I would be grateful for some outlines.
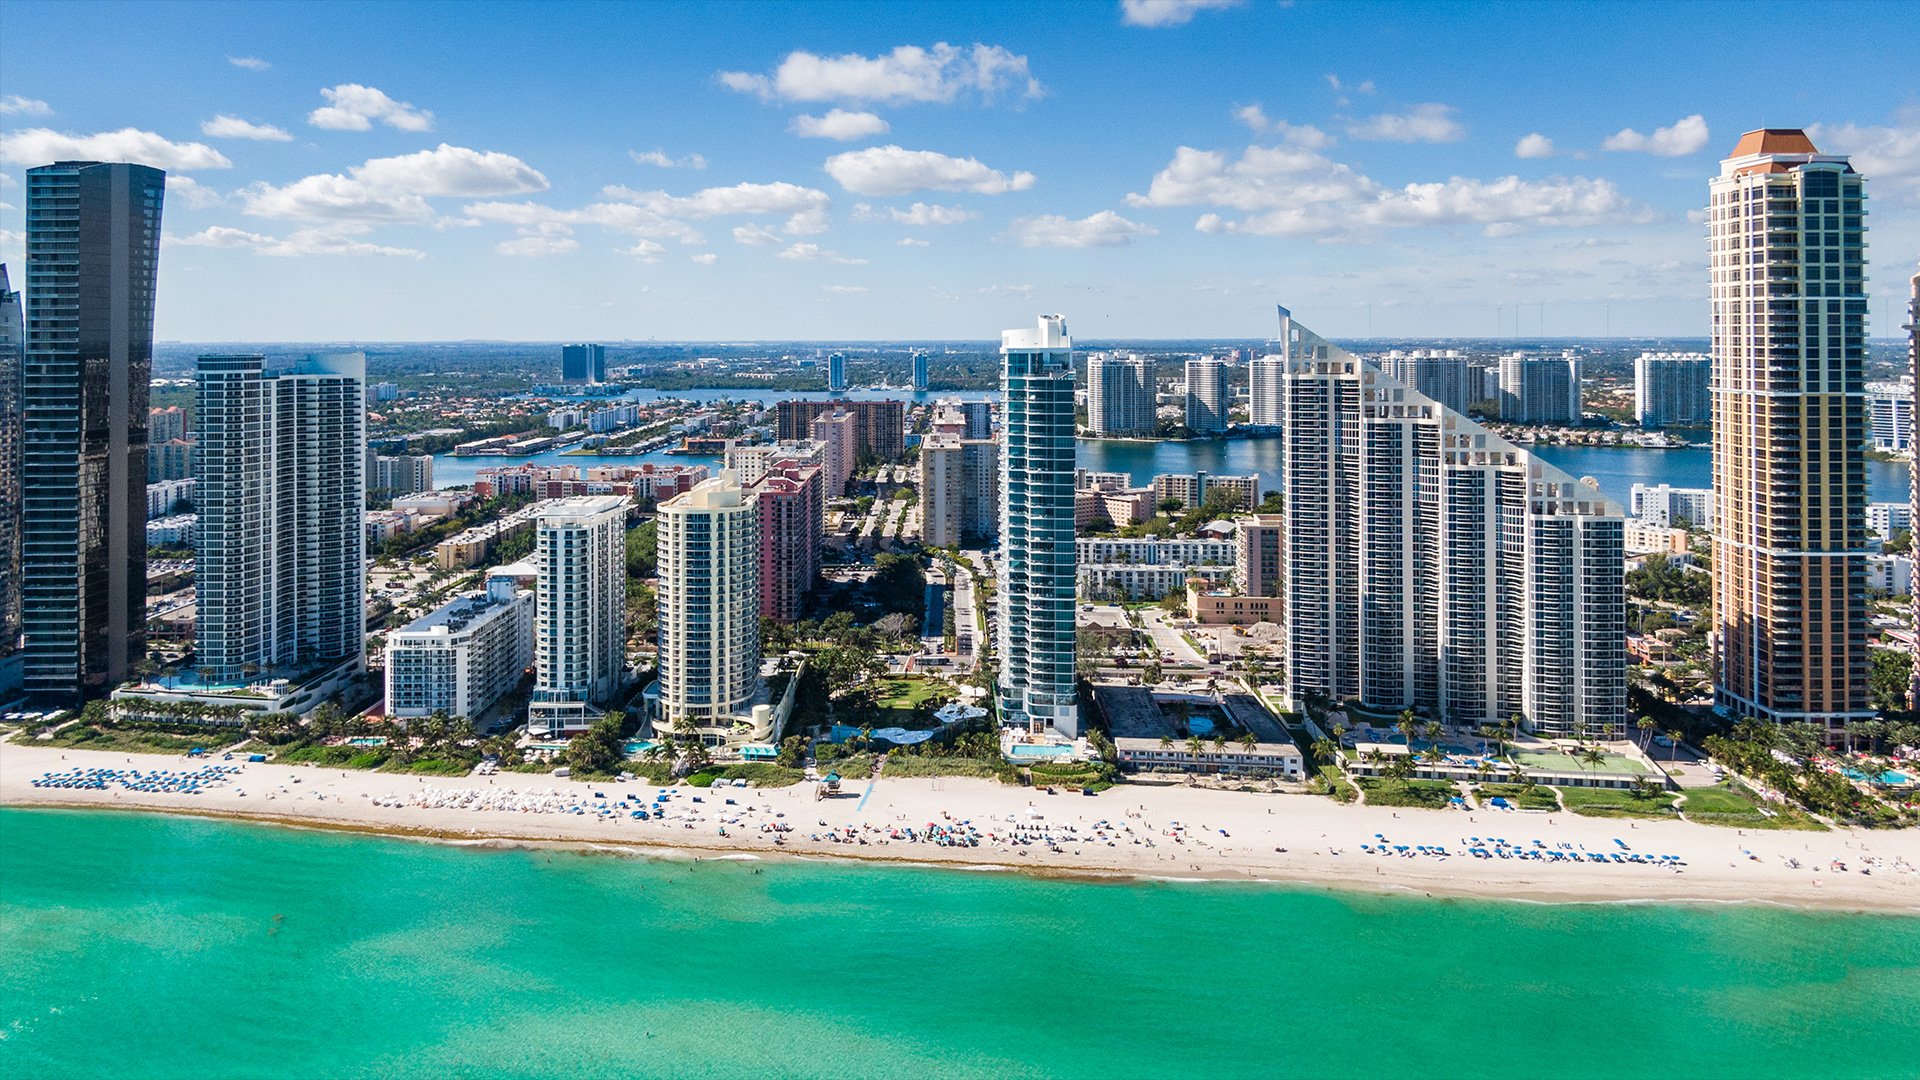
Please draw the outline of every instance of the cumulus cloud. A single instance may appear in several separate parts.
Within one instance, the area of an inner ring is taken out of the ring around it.
[[[863,295],[869,292],[869,288],[862,286],[834,285],[826,285],[821,288],[829,294],[851,296]]]
[[[847,141],[889,133],[890,127],[886,120],[871,112],[846,110],[835,108],[820,116],[804,114],[794,117],[789,126],[789,132],[802,137],[823,138],[839,141]]]
[[[1242,0],[1121,0],[1122,21],[1124,25],[1154,28],[1186,25],[1200,11],[1225,9],[1239,6]]]
[[[1836,125],[1815,124],[1808,127],[1808,135],[1824,152],[1850,155],[1853,166],[1871,182],[1890,183],[1897,187],[1905,187],[1920,196],[1920,108],[1908,107],[1896,115],[1892,126],[1864,126],[1851,123]]]
[[[733,228],[732,235],[735,241],[748,246],[766,246],[781,243],[782,239],[778,233],[757,225],[744,225]]]
[[[292,141],[292,136],[284,130],[272,125],[251,123],[243,119],[222,114],[201,124],[201,133],[209,137],[281,142]]]
[[[47,102],[36,99],[31,99],[15,94],[0,95],[0,115],[49,115],[53,111]]]
[[[396,101],[381,90],[359,84],[343,84],[320,91],[330,104],[309,113],[308,122],[312,126],[332,130],[367,131],[376,122],[404,131],[423,132],[431,129],[433,114],[405,102]]]
[[[830,206],[831,198],[823,191],[786,182],[759,183],[744,182],[730,186],[706,188],[686,196],[674,196],[660,190],[640,191],[620,186],[603,188],[603,195],[643,207],[667,217],[692,218],[755,214],[798,214],[824,211]]]
[[[1261,105],[1257,103],[1240,107],[1234,110],[1234,117],[1256,132],[1274,134],[1281,142],[1311,149],[1324,149],[1336,142],[1333,137],[1320,129],[1311,125],[1295,125],[1283,120],[1273,120],[1266,115]]]
[[[1076,221],[1059,215],[1047,215],[1013,220],[1007,235],[1026,247],[1080,248],[1125,246],[1132,242],[1133,237],[1158,235],[1156,229],[1127,220],[1113,211],[1102,211]]]
[[[630,151],[630,156],[636,163],[663,168],[688,168],[697,170],[707,168],[707,162],[704,156],[696,153],[680,158],[674,158],[659,149],[645,152]]]
[[[859,220],[887,222],[917,227],[942,226],[962,223],[978,217],[978,213],[958,207],[916,202],[904,210],[896,207],[876,208],[866,204],[856,206],[855,215]]]
[[[897,242],[898,246],[907,247],[926,247],[930,246],[930,242],[926,240],[914,237],[903,237]]]
[[[1348,135],[1356,139],[1375,141],[1413,142],[1452,142],[1464,138],[1466,130],[1453,116],[1457,111],[1454,107],[1437,103],[1427,103],[1414,106],[1402,114],[1381,114],[1350,122],[1347,126]]]
[[[906,150],[894,144],[833,155],[823,165],[842,187],[857,194],[876,196],[897,196],[923,190],[961,191],[992,195],[1031,187],[1037,178],[1032,173],[1021,171],[1009,176],[972,158],[958,158],[931,151]]]
[[[496,251],[502,255],[529,257],[538,257],[569,253],[579,248],[578,241],[568,236],[534,232],[509,241],[504,241],[496,246]]]
[[[651,240],[640,239],[627,248],[619,249],[620,253],[633,256],[639,261],[650,264],[658,262],[660,257],[666,250],[664,246]]]
[[[709,266],[717,263],[719,257],[716,253],[708,252],[692,254],[689,259],[696,264]]]
[[[170,174],[166,179],[166,188],[169,205],[182,204],[190,208],[201,209],[219,205],[224,202],[224,197],[216,191],[187,176],[179,174]]]
[[[793,214],[782,227],[782,231],[789,235],[815,235],[826,232],[828,228],[827,210],[823,206]]]
[[[1516,156],[1523,159],[1537,159],[1551,157],[1555,151],[1552,139],[1538,133],[1531,133],[1518,140],[1514,151]]]
[[[1170,164],[1156,175],[1147,193],[1128,196],[1128,204],[1140,207],[1215,206],[1248,214],[1237,221],[1209,212],[1195,223],[1202,232],[1341,237],[1386,228],[1472,224],[1498,235],[1518,226],[1574,226],[1651,220],[1651,211],[1625,197],[1609,181],[1577,177],[1528,181],[1512,176],[1489,181],[1458,177],[1391,188],[1317,153],[1300,149],[1248,147],[1236,161],[1218,152],[1180,146]]]
[[[804,242],[795,244],[775,254],[777,258],[795,261],[822,261],[848,265],[865,265],[867,260],[842,256],[836,252],[822,248],[817,244]]]
[[[213,226],[188,236],[170,239],[177,245],[219,248],[247,248],[266,255],[289,257],[313,255],[381,255],[424,259],[426,253],[412,249],[383,246],[355,239],[356,235],[366,231],[365,226],[349,226],[299,229],[284,239],[225,226]]]
[[[548,178],[517,157],[493,151],[478,151],[442,143],[438,148],[395,157],[372,159],[349,170],[349,175],[317,174],[283,186],[256,184],[240,192],[247,214],[261,217],[377,221],[422,221],[434,216],[428,197],[472,198],[521,194],[547,189]]]
[[[525,234],[530,230],[543,230],[550,235],[568,235],[576,226],[591,225],[635,237],[678,240],[683,243],[698,243],[702,239],[698,231],[683,221],[670,218],[631,203],[603,202],[572,210],[564,210],[535,203],[481,202],[462,207],[468,222],[475,224],[504,224],[517,226]]]
[[[272,66],[268,62],[256,57],[235,57],[231,55],[227,57],[228,62],[234,66],[253,71],[264,71]]]
[[[1679,120],[1670,126],[1656,129],[1651,135],[1645,135],[1631,128],[1623,129],[1605,140],[1603,148],[1610,151],[1640,152],[1660,156],[1678,157],[1695,153],[1706,145],[1710,137],[1707,125],[1702,115],[1694,114]]]
[[[135,162],[166,170],[194,170],[231,168],[232,162],[213,148],[198,142],[174,142],[154,133],[129,127],[115,131],[82,136],[40,128],[25,129],[0,135],[0,161],[11,164],[36,166],[62,160],[87,160]]]
[[[886,54],[871,57],[852,53],[829,57],[801,50],[790,53],[771,74],[734,71],[718,73],[722,86],[769,101],[810,102],[950,103],[963,95],[976,95],[984,101],[1017,90],[1027,97],[1040,97],[1044,88],[1030,75],[1028,59],[999,46],[976,44],[968,48],[941,42],[929,48],[901,46]]]

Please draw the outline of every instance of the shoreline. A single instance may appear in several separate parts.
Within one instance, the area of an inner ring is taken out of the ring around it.
[[[961,779],[879,779],[860,797],[815,802],[806,786],[770,789],[656,789],[647,785],[565,781],[538,774],[434,778],[255,763],[242,765],[233,782],[198,795],[34,788],[30,780],[68,768],[194,769],[200,764],[181,757],[33,747],[0,742],[0,806],[28,809],[119,810],[338,832],[454,845],[598,851],[642,858],[843,862],[1015,873],[1057,880],[1235,882],[1319,891],[1562,904],[1764,904],[1801,910],[1920,915],[1920,833],[1858,831],[1820,833],[1740,830],[1694,823],[1348,806],[1310,795],[1255,795],[1190,788],[1115,788],[1093,800]],[[1441,844],[1455,850],[1462,833],[1493,834],[1518,842],[1541,836],[1597,851],[1616,837],[1631,838],[1633,851],[1678,853],[1688,864],[1682,872],[1634,864],[1598,866],[1502,859],[1386,857],[1361,853],[1359,839],[1388,831],[1396,844]],[[372,800],[445,795],[504,795],[522,785],[584,801],[600,790],[613,798],[679,791],[672,822],[424,805],[378,805]],[[987,826],[1020,814],[1064,830],[1068,821],[1126,821],[1144,827],[1098,843],[1085,834],[1049,845],[950,847],[885,839],[888,830],[967,819]],[[727,814],[789,824],[783,843],[744,823],[725,835],[707,817]],[[808,840],[816,820],[876,838],[866,843]],[[1868,856],[1881,864],[1871,875],[1860,872]]]

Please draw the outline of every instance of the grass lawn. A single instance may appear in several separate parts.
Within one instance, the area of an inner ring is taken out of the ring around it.
[[[1017,781],[1018,770],[1002,762],[955,756],[908,755],[892,754],[888,758],[881,775],[888,777],[965,777],[1006,780],[1010,776]]]
[[[1323,765],[1318,768],[1318,777],[1330,796],[1343,803],[1353,802],[1356,796],[1356,790],[1352,782],[1348,780],[1342,770],[1337,765]]]
[[[95,727],[76,723],[60,731],[49,740],[21,740],[22,744],[134,753],[184,754],[198,746],[210,752],[221,749],[243,737],[245,733],[238,729],[212,729],[203,733],[179,734],[135,729]]]
[[[1551,811],[1561,809],[1552,787],[1536,786],[1530,793],[1518,784],[1489,783],[1475,787],[1474,791],[1484,806],[1494,797],[1502,797],[1522,809]]]
[[[356,769],[377,769],[386,763],[388,756],[384,749],[347,745],[325,746],[311,744],[272,755],[272,761],[282,764],[305,763],[326,767]]]
[[[1628,789],[1563,787],[1558,789],[1568,809],[1583,816],[1619,818],[1665,818],[1674,816],[1674,794],[1659,792],[1640,798]]]
[[[935,680],[912,676],[901,676],[884,679],[878,691],[876,702],[881,709],[912,710],[923,702],[939,697],[945,689],[943,684]]]
[[[1687,790],[1683,813],[1688,820],[1709,824],[1759,829],[1795,829],[1824,831],[1825,827],[1800,811],[1781,807],[1768,806],[1769,814],[1762,814],[1760,801],[1745,787],[1731,780],[1712,787]]]
[[[1414,780],[1402,781],[1385,778],[1362,777],[1354,779],[1364,792],[1369,805],[1396,807],[1431,808],[1447,808],[1452,797],[1458,794],[1458,789],[1452,783],[1429,780]]]

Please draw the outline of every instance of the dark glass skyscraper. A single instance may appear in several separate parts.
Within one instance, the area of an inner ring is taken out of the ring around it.
[[[605,346],[596,344],[571,344],[562,346],[563,381],[569,383],[602,383],[606,381],[605,360]]]
[[[146,440],[155,286],[165,174],[151,167],[126,163],[61,162],[27,171],[26,345],[22,387],[22,593],[25,687],[32,696],[52,705],[100,695],[129,676],[145,654],[145,514]]]

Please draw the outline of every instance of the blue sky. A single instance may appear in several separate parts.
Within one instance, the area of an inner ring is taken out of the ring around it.
[[[1689,217],[1741,130],[1812,125],[1822,150],[1851,153],[1870,181],[1874,335],[1886,336],[1920,246],[1920,82],[1911,63],[1920,20],[1914,5],[1180,3],[825,5],[785,4],[62,4],[9,5],[0,48],[0,260],[19,263],[23,168],[64,155],[146,160],[170,170],[157,335],[168,340],[983,338],[1059,310],[1079,337],[1245,336],[1271,333],[1275,301],[1327,335],[1481,335],[1532,334],[1704,335],[1706,296],[1704,229]]]

